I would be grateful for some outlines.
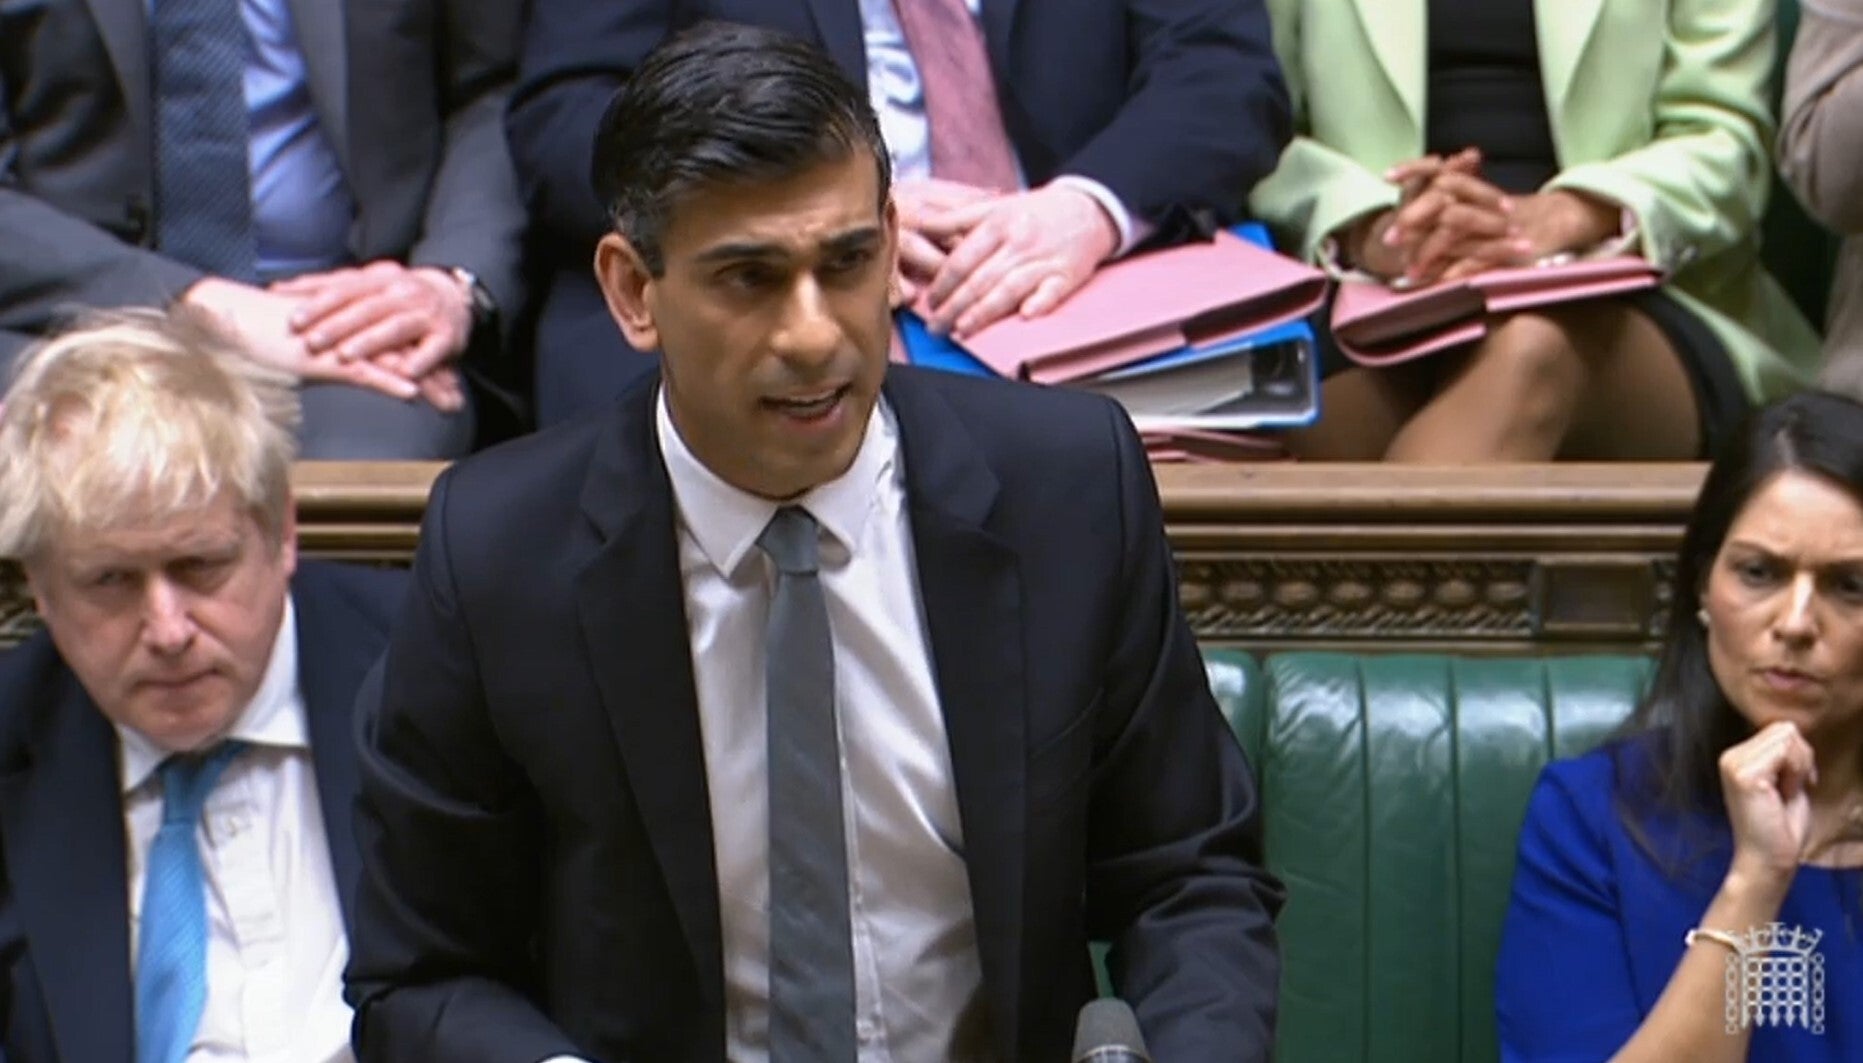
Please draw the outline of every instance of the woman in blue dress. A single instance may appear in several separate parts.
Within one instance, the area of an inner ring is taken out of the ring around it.
[[[1723,453],[1705,480],[1678,557],[1669,633],[1650,692],[1620,736],[1593,753],[1547,766],[1528,804],[1497,972],[1496,1001],[1505,1061],[1863,1061],[1863,653],[1863,405],[1833,395],[1806,392],[1761,410]]]

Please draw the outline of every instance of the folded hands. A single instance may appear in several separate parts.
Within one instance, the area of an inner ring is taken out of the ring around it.
[[[1556,254],[1595,247],[1620,231],[1622,213],[1616,205],[1575,191],[1556,189],[1521,195],[1510,195],[1481,177],[1481,154],[1471,147],[1448,157],[1427,156],[1395,166],[1384,177],[1402,190],[1399,205],[1358,219],[1344,234],[1344,251],[1352,265],[1386,279],[1411,286],[1461,279],[1490,269],[1526,265]]]

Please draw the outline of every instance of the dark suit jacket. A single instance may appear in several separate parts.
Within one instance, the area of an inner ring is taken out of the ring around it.
[[[1008,131],[1031,186],[1068,172],[1095,179],[1115,193],[1133,214],[1159,226],[1156,243],[1175,243],[1239,219],[1249,188],[1272,170],[1291,133],[1290,112],[1262,0],[982,0],[981,13]],[[593,139],[606,104],[633,66],[668,33],[711,18],[763,25],[819,43],[864,93],[866,65],[858,0],[533,0],[508,121],[513,156],[543,251],[556,266],[538,327],[539,415],[571,402],[579,384],[548,379],[553,365],[579,357],[584,391],[594,373],[603,384],[652,369],[652,359],[630,358],[597,293],[591,270],[592,247],[608,224],[590,184]]]
[[[0,390],[4,389],[6,381],[10,380],[12,365],[31,343],[34,338],[0,329]]]
[[[350,985],[364,1061],[505,1061],[579,1052],[594,1060],[723,1060],[725,1011],[716,871],[670,485],[654,440],[650,381],[631,390],[612,411],[469,458],[440,478],[429,501],[409,609],[390,642],[379,719],[365,722],[357,826],[366,871],[357,902]],[[1115,405],[1097,397],[894,368],[886,390],[900,428],[912,532],[935,679],[948,729],[993,1040],[1003,1060],[1064,1059],[1077,1008],[1094,994],[1087,941],[1111,939],[1113,980],[1137,1009],[1159,1059],[1266,1059],[1279,971],[1271,921],[1281,893],[1260,867],[1256,791],[1240,750],[1211,699],[1195,642],[1181,616],[1154,484],[1136,435]]]
[[[500,119],[514,69],[518,6],[513,0],[288,0],[315,110],[358,206],[347,244],[356,261],[392,258],[422,265],[466,267],[478,275],[511,318],[521,303],[520,242],[524,219]],[[0,284],[0,328],[41,333],[63,307],[165,303],[201,277],[200,271],[152,251],[153,168],[147,0],[0,0]]]
[[[115,730],[91,701],[43,632],[0,657],[0,1058],[13,1063],[126,1063],[134,1057],[133,998],[126,896],[127,868]],[[350,821],[357,774],[350,710],[363,677],[380,653],[407,580],[400,572],[302,563],[291,588],[297,614],[300,670],[320,800],[341,900],[348,913],[359,868]]]

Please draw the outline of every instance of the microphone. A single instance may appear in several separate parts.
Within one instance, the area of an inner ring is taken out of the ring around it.
[[[1080,1010],[1070,1063],[1152,1063],[1134,1012],[1124,1001],[1114,998],[1102,998],[1091,1001]]]

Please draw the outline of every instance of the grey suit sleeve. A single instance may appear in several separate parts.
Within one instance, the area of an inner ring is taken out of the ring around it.
[[[503,112],[514,80],[521,11],[516,0],[444,0],[438,59],[444,122],[441,158],[425,208],[422,235],[408,256],[411,264],[466,268],[474,273],[495,298],[507,328],[516,315],[524,296],[521,260],[525,215],[503,128]]]
[[[1848,234],[1863,233],[1863,0],[1801,0],[1801,19],[1788,63],[1778,148],[1781,173],[1812,214],[1831,227]]]
[[[16,165],[17,148],[4,76],[0,76],[0,329],[32,335],[46,331],[62,314],[72,308],[166,304],[204,276],[200,271],[123,240],[91,222],[53,206],[21,187]]]
[[[0,278],[0,328],[28,334],[43,333],[69,309],[167,304],[204,276],[202,271],[120,240],[92,224],[57,209],[9,184],[0,183]]]

